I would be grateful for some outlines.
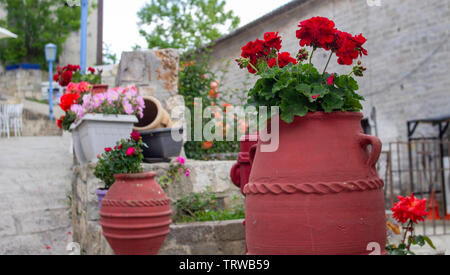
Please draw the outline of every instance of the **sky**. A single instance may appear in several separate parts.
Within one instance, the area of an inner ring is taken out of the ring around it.
[[[138,20],[137,13],[140,9],[148,0],[106,0],[104,3],[104,41],[109,47],[111,52],[116,53],[119,59],[122,51],[131,51],[134,45],[139,45],[144,48],[147,46],[145,39],[139,34],[137,24]],[[291,0],[226,0],[226,9],[232,11],[241,18],[241,26],[245,25],[250,22],[289,2]]]

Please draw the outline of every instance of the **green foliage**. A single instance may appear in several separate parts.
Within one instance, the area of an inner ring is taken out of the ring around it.
[[[63,131],[68,131],[73,123],[75,122],[76,118],[76,114],[73,112],[69,111],[68,113],[67,111],[61,123]]]
[[[236,141],[232,142],[222,141],[214,141],[211,148],[205,148],[204,142],[198,141],[194,141],[194,133],[193,129],[194,121],[194,115],[195,99],[202,99],[202,114],[204,109],[212,105],[221,106],[220,103],[225,101],[219,93],[217,97],[210,96],[211,89],[210,84],[213,82],[217,82],[217,75],[210,69],[211,59],[207,53],[191,56],[181,61],[181,69],[179,73],[179,92],[184,98],[186,107],[191,111],[191,121],[188,121],[188,127],[191,127],[191,134],[190,141],[187,141],[184,146],[186,154],[189,159],[203,160],[207,160],[211,159],[211,154],[230,153],[235,153],[239,152],[239,143]],[[203,126],[209,121],[203,119]]]
[[[275,66],[271,68],[266,67],[258,73],[260,77],[253,88],[249,92],[249,98],[248,103],[257,107],[262,106],[279,106],[282,120],[288,123],[293,122],[295,116],[304,116],[309,112],[323,111],[329,113],[336,111],[341,111],[356,112],[361,110],[362,106],[360,101],[365,99],[356,93],[359,88],[357,83],[351,76],[334,74],[334,85],[328,85],[327,80],[331,75],[327,73],[320,74],[313,65],[300,63],[296,65],[290,64],[282,68]]]
[[[97,73],[91,73],[91,72],[83,74],[79,71],[74,72],[72,78],[72,82],[74,83],[87,82],[94,85],[95,84],[101,84],[101,80],[102,70],[98,70]]]
[[[193,193],[176,202],[177,216],[177,222],[196,222],[211,221],[228,220],[241,219],[245,218],[245,212],[244,205],[237,202],[237,197],[233,198],[234,203],[230,209],[219,210],[218,207],[215,195],[211,191],[209,187],[207,190],[201,193]]]
[[[174,160],[170,162],[168,171],[165,175],[161,175],[157,180],[160,186],[164,189],[165,189],[171,185],[171,184],[176,183],[181,181],[181,174],[188,178],[190,171],[184,166],[185,159],[181,157],[179,157]]]
[[[118,61],[117,54],[113,53],[110,48],[110,45],[103,43],[103,63],[104,65],[117,64],[117,59]]]
[[[23,62],[40,64],[42,68],[46,68],[45,51],[45,45],[52,42],[58,46],[58,57],[62,52],[62,47],[72,31],[77,31],[80,27],[80,23],[81,11],[80,7],[69,7],[65,0],[0,0],[0,7],[4,8],[7,12],[7,16],[5,21],[0,22],[0,26],[5,27],[14,33],[18,35],[18,39],[6,39],[0,42],[0,60],[6,65],[22,63]]]
[[[143,170],[141,164],[143,160],[142,148],[148,146],[143,142],[141,137],[138,142],[132,138],[126,139],[128,140],[123,139],[119,142],[116,143],[116,147],[108,152],[106,151],[100,156],[94,172],[94,175],[105,183],[105,189],[109,189],[110,187],[115,181],[114,175],[119,174],[128,174],[141,173]],[[134,148],[135,152],[130,156],[126,155],[129,148]]]
[[[173,48],[186,50],[201,46],[217,39],[223,34],[219,31],[225,26],[230,31],[239,25],[240,19],[234,15],[232,11],[225,11],[225,0],[150,0],[138,13],[140,20],[140,33],[147,40],[148,48]]]

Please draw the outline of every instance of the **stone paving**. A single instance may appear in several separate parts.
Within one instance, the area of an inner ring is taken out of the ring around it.
[[[72,175],[72,155],[70,151],[70,136],[62,137],[29,137],[6,139],[0,139],[0,255],[9,254],[68,254],[66,247],[71,237],[71,221],[69,217],[69,198],[71,187],[70,183]]]

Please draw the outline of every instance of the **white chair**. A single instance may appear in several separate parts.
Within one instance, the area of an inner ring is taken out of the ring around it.
[[[9,139],[10,135],[9,118],[8,116],[9,110],[9,105],[7,104],[0,104],[0,137],[4,135],[8,137]]]
[[[13,104],[15,105],[10,105],[9,116],[9,124],[14,133],[14,136],[21,136],[22,134],[22,120],[23,108],[23,104]]]

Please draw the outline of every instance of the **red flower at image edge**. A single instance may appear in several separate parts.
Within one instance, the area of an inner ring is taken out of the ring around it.
[[[335,23],[332,21],[324,17],[313,17],[313,18],[300,22],[299,26],[300,28],[296,33],[297,38],[300,39],[300,44],[303,48],[303,46],[310,46],[322,48],[329,48],[329,44],[333,42],[335,38]]]
[[[76,102],[80,97],[80,95],[72,93],[67,93],[62,96],[60,100],[60,106],[62,110],[66,112],[70,110],[71,106],[76,103]]]
[[[391,210],[392,210],[394,219],[403,224],[408,222],[410,220],[417,224],[418,221],[424,221],[424,218],[430,214],[426,210],[426,205],[427,199],[420,200],[414,197],[414,194],[412,194],[411,197],[404,197],[400,196],[398,197],[399,201],[394,206]]]

